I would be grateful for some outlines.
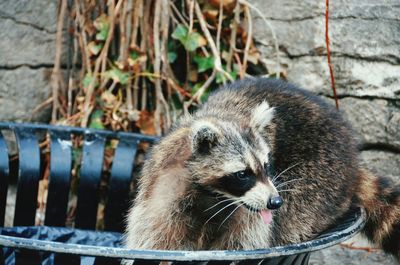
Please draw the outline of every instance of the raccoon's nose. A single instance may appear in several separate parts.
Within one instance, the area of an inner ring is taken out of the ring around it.
[[[271,197],[268,201],[267,204],[267,208],[271,210],[273,210],[277,209],[281,207],[283,203],[283,200],[281,196],[273,196],[275,197]]]

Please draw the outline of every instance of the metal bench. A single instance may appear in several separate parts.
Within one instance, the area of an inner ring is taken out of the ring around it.
[[[241,264],[308,264],[310,253],[339,243],[349,238],[362,229],[365,221],[365,212],[361,209],[354,209],[336,226],[312,241],[286,246],[250,251],[177,251],[129,250],[121,247],[121,235],[124,225],[124,217],[130,201],[129,196],[138,147],[141,142],[154,143],[157,138],[139,134],[58,126],[32,124],[0,123],[0,208],[0,265],[9,264],[120,264],[122,259],[135,260],[134,264],[158,264],[162,261],[170,261],[174,264],[230,264],[233,260]],[[74,228],[66,227],[67,209],[71,185],[71,170],[73,162],[73,155],[72,137],[83,137],[82,157],[77,194],[77,201]],[[43,226],[35,226],[39,180],[43,177],[43,164],[38,140],[45,137],[50,140],[50,170],[47,199]],[[114,154],[108,181],[104,215],[104,231],[95,231],[100,194],[100,184],[102,173],[105,145],[112,139],[118,141]],[[13,227],[4,227],[7,191],[9,184],[10,176],[17,176],[17,189]],[[18,150],[17,160],[18,166],[10,162],[10,158],[7,143],[3,135],[6,130],[15,134]]]

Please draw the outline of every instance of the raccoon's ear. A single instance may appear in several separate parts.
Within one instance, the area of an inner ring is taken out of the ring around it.
[[[265,101],[264,101],[260,104],[253,110],[250,122],[250,126],[254,129],[258,131],[263,131],[264,128],[270,123],[273,118],[274,114],[274,108],[269,106],[269,104]]]
[[[192,132],[192,148],[193,152],[197,152],[201,154],[209,154],[211,149],[218,144],[218,140],[220,133],[218,129],[213,125],[210,123],[206,122],[202,122],[195,125]]]

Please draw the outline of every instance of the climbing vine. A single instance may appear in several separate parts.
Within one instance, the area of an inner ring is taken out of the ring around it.
[[[173,122],[183,113],[192,111],[217,87],[233,80],[254,74],[277,76],[281,74],[279,69],[266,69],[260,61],[260,54],[253,42],[252,13],[263,16],[256,8],[246,1],[230,0],[146,0],[91,0],[83,1],[59,0],[57,51],[56,61],[52,77],[53,81],[53,123],[113,130],[136,131],[148,134],[159,135],[167,131]],[[60,52],[68,50],[68,66],[62,75]],[[269,28],[268,21],[263,19]]]

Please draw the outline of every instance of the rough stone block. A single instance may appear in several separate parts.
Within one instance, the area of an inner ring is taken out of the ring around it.
[[[301,1],[283,0],[249,0],[253,5],[259,9],[266,18],[274,20],[301,20],[312,17],[323,15],[324,13],[325,2],[323,1],[305,0]]]
[[[51,69],[45,68],[35,69],[31,69],[27,67],[20,67],[14,70],[4,70],[0,71],[0,121],[29,121],[33,117],[35,121],[48,122],[49,117],[47,112],[32,113],[36,106],[43,102],[50,97],[51,88],[50,87],[50,83]]]
[[[0,66],[12,67],[22,65],[29,65],[36,66],[54,64],[55,46],[55,34],[49,33],[43,30],[40,30],[24,24],[16,24],[13,20],[0,18],[0,29],[1,27],[0,36]]]
[[[383,17],[382,18],[369,20],[358,18],[350,18],[334,20],[331,21],[329,30],[331,37],[331,51],[335,54],[343,54],[352,56],[352,57],[373,59],[377,61],[385,60],[397,65],[400,61],[400,51],[399,47],[400,43],[400,23],[393,20],[388,20]]]
[[[16,1],[0,1],[0,18],[7,18],[12,20],[18,24],[23,24],[39,29],[47,31],[50,33],[55,33],[56,29],[57,3],[59,1],[49,0],[18,0]]]
[[[382,3],[367,1],[347,1],[343,0],[332,5],[330,9],[331,17],[329,27],[332,53],[336,55],[346,55],[358,58],[363,58],[390,62],[397,65],[400,60],[400,25],[398,15],[400,9],[394,0]],[[290,57],[295,57],[307,55],[326,54],[325,41],[325,1],[295,1],[291,3],[282,3],[275,1],[269,1],[253,0],[253,2],[267,18],[276,33],[280,49]],[[272,57],[274,53],[272,49],[273,45],[271,30],[265,24],[258,14],[253,11],[255,38],[269,48],[263,56]]]
[[[379,19],[392,20],[399,21],[400,6],[398,0],[385,0],[385,1],[367,0],[357,1],[341,0],[330,1],[330,14],[332,18],[343,18],[348,17],[352,18],[356,17],[364,19]]]
[[[378,251],[371,253],[361,250],[353,250],[338,246],[333,247],[312,253],[310,258],[309,265],[327,265],[325,264],[333,265],[344,265],[342,264],[351,265],[361,265],[359,264],[368,265],[395,265],[397,264],[392,257],[385,255],[382,251]]]
[[[390,101],[379,99],[370,100],[366,99],[348,98],[339,99],[340,108],[351,125],[356,135],[361,143],[382,143],[400,147],[400,110]],[[333,99],[329,99],[333,103]]]
[[[391,64],[386,62],[374,62],[344,57],[331,58],[334,66],[334,75],[336,83],[337,91],[339,95],[350,95],[360,97],[373,97],[395,99],[400,99],[400,66]],[[294,59],[289,62],[288,70],[288,80],[319,94],[332,95],[330,76],[328,68],[327,60],[325,56],[308,56]]]
[[[324,35],[324,22],[323,17],[317,17],[311,19],[290,21],[270,20],[269,21],[276,34],[280,50],[290,57],[319,54],[324,51],[325,44]],[[257,41],[268,48],[263,55],[270,58],[274,58],[275,53],[272,35],[270,28],[266,26],[264,21],[255,13],[253,11],[254,21],[254,36]]]

